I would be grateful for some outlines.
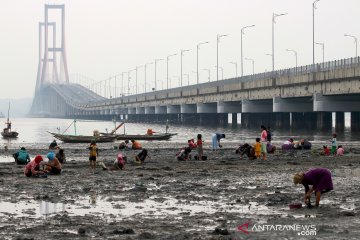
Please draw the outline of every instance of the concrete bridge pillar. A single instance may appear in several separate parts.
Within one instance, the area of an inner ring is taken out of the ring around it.
[[[217,103],[198,103],[197,106],[197,113],[217,113]]]
[[[317,112],[317,129],[332,129],[332,112]]]
[[[242,113],[268,113],[273,112],[273,100],[271,99],[267,99],[269,100],[242,100]]]
[[[232,120],[232,127],[237,127],[237,119],[238,121],[237,117],[237,113],[233,113],[231,114]]]
[[[197,105],[195,104],[181,104],[181,122],[184,124],[199,124],[199,114],[197,114]]]
[[[241,113],[242,109],[241,101],[221,101],[217,103],[217,112],[220,113]]]
[[[241,127],[250,128],[260,128],[261,125],[267,126],[271,126],[271,114],[267,113],[242,113],[241,116]]]
[[[351,130],[354,131],[360,131],[360,112],[351,112]]]
[[[165,106],[155,106],[155,114],[167,114],[167,107]]]
[[[132,108],[128,108],[128,114],[133,115],[131,114],[136,114],[136,108],[130,107]]]
[[[136,114],[145,114],[145,107],[136,107]]]
[[[335,115],[335,129],[338,130],[343,130],[345,127],[345,113],[343,112],[336,112]]]
[[[180,105],[168,105],[167,108],[167,114],[180,114],[181,112],[181,110]]]
[[[145,114],[155,114],[155,107],[153,106],[149,106],[145,107]]]

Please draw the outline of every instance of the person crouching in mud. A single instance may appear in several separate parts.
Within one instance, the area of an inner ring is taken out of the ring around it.
[[[42,160],[43,162],[43,158],[39,155],[37,155],[34,159],[27,164],[24,169],[24,173],[26,177],[32,177],[32,176],[36,177],[44,175],[45,176],[46,171],[40,170],[40,165]]]
[[[139,154],[135,156],[135,162],[139,164],[145,163],[144,162],[146,158],[147,157],[151,158],[150,157],[148,154],[148,150],[146,149],[142,149],[142,150]]]
[[[59,160],[55,157],[55,153],[54,152],[50,152],[47,154],[47,158],[49,159],[48,163],[43,164],[46,165],[46,170],[48,173],[56,175],[61,174],[62,165],[61,164]]]
[[[113,164],[113,169],[116,170],[125,170],[125,158],[120,152],[117,156],[117,160],[116,158]]]
[[[332,178],[330,170],[329,170],[325,168],[314,168],[305,173],[298,173],[294,175],[293,180],[294,184],[303,184],[305,188],[305,192],[304,201],[310,209],[312,207],[311,204],[310,200],[312,192],[315,192],[316,200],[315,207],[319,207],[320,200],[322,194],[330,191],[333,190],[333,185]],[[312,188],[310,189],[309,185],[312,185]]]
[[[222,144],[221,146],[220,141],[222,138],[225,138],[225,134],[219,133],[214,133],[212,136],[212,150],[214,151],[218,149],[218,148],[222,148]]]

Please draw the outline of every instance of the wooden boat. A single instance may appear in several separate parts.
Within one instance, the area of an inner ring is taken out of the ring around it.
[[[49,132],[51,134],[56,138],[64,142],[69,143],[89,143],[92,141],[94,141],[98,143],[101,142],[113,142],[116,138],[116,136],[93,136],[75,135],[68,135],[55,133]]]
[[[118,140],[145,140],[149,141],[158,140],[168,140],[173,136],[177,135],[177,133],[162,133],[150,135],[144,134],[121,134],[102,133],[100,134],[103,136],[116,136],[114,137]]]
[[[5,121],[6,126],[1,133],[1,134],[3,138],[17,138],[17,137],[19,133],[15,131],[11,131],[11,123],[9,119],[9,112],[10,108],[10,104],[9,102],[8,115],[6,123]]]

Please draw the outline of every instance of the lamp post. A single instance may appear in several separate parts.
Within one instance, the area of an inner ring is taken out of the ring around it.
[[[204,42],[197,44],[197,74],[196,72],[197,76],[197,84],[199,84],[199,71],[198,67],[199,63],[198,65],[199,59],[199,53],[200,45],[206,44],[209,42]]]
[[[144,76],[145,74],[144,83],[144,93],[146,93],[146,85],[147,85],[146,81],[146,77],[147,73],[146,75],[147,71],[146,73],[147,69],[147,65],[149,65],[153,64],[151,61],[150,63],[146,63],[144,66]]]
[[[344,34],[345,37],[350,37],[354,39],[355,45],[355,57],[359,56],[357,54],[357,45],[358,41],[357,37],[352,35]]]
[[[209,69],[203,69],[203,70],[208,72],[208,82],[210,82],[210,74],[211,70]]]
[[[130,73],[136,69],[131,69],[133,70],[129,70],[128,73],[128,95],[130,95],[130,80],[131,78]]]
[[[184,74],[182,75],[187,76],[188,84],[189,87],[189,76],[190,78],[189,74]]]
[[[139,93],[138,92],[138,89],[137,91],[138,87],[138,83],[137,85],[138,81],[138,69],[142,67],[141,66],[137,66],[135,69],[136,73],[136,77],[135,90],[135,94]]]
[[[273,57],[273,55],[271,54],[264,54],[271,57]],[[265,72],[267,72],[266,70]]]
[[[238,71],[237,62],[230,62],[230,64],[234,64],[235,66],[235,75],[236,73],[235,77],[238,77]]]
[[[168,55],[167,58],[167,89],[169,89],[169,77],[168,74],[169,76],[168,72],[169,74],[168,68],[169,62],[169,58],[173,56],[176,56],[178,54],[171,54],[173,55]]]
[[[315,44],[321,45],[322,47],[322,57],[323,61],[321,62],[324,62],[324,43],[315,42]]]
[[[221,80],[223,80],[223,67],[217,66],[213,66],[216,68],[221,70],[221,77],[222,75]]]
[[[252,62],[253,75],[254,73],[254,61],[255,63],[254,59],[246,58],[244,59]]]
[[[183,53],[186,52],[191,51],[188,49],[186,50],[181,50],[181,67],[180,78],[181,80],[180,81],[180,85],[182,88],[182,76],[183,76],[182,72],[183,66],[182,65],[183,57]]]
[[[298,65],[298,60],[297,55],[298,57],[297,52],[297,51],[290,49],[286,49],[286,51],[291,52],[293,52],[295,57],[296,63],[296,68]]]
[[[154,64],[155,62],[155,92],[157,90],[156,85],[156,80],[157,82],[156,76],[157,66],[157,62],[161,61],[162,60],[164,59],[155,59]]]
[[[274,53],[275,55],[274,50],[275,52],[274,47],[275,49],[274,42],[274,26],[276,22],[276,18],[282,16],[287,15],[287,13],[281,14],[277,14],[273,13],[272,20],[272,71],[274,71],[275,67],[275,62]]]
[[[312,5],[313,15],[313,64],[315,64],[315,9],[317,9],[316,7],[316,3],[320,1],[321,0],[315,0]]]
[[[122,95],[124,95],[124,83],[123,85],[124,79],[124,74],[128,72],[122,72],[121,75],[122,76],[121,87],[122,91],[121,89]]]
[[[242,28],[241,29],[241,76],[243,76],[243,41],[244,29],[256,26],[254,25],[248,25],[250,26],[246,26]],[[236,75],[237,77],[237,74]]]
[[[219,44],[221,37],[229,36],[227,34],[219,35],[218,33],[217,38],[217,62],[216,66],[217,70],[217,81],[219,80],[218,73],[218,69],[219,67],[218,68],[218,64],[219,66],[218,61]]]

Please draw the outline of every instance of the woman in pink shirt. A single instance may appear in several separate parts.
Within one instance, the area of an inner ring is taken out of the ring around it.
[[[262,159],[265,160],[267,159],[267,151],[266,147],[267,143],[267,131],[265,126],[263,125],[261,125],[261,138],[260,138],[262,146],[261,151],[262,155]]]
[[[45,171],[41,171],[40,168],[40,164],[43,159],[40,155],[37,155],[34,160],[33,160],[26,165],[24,171],[25,176],[27,176],[28,177],[41,175],[45,173]]]

